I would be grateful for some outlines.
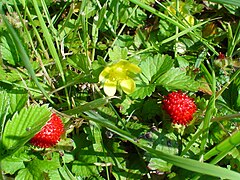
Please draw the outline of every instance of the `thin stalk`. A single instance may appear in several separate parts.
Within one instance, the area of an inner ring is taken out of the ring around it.
[[[179,28],[177,25],[175,28],[175,35],[177,36],[175,42],[175,48],[174,57],[177,58],[178,54],[177,50],[178,38]],[[179,0],[176,0],[176,15],[178,18],[179,14]]]
[[[232,57],[232,55],[236,46],[239,42],[240,38],[240,20],[239,22],[233,38],[231,42],[230,43],[229,45],[228,43],[228,48],[227,55],[228,57]],[[231,30],[230,28],[229,30]]]
[[[236,113],[238,114],[231,114],[219,117],[212,118],[211,121],[212,122],[218,122],[224,120],[230,120],[236,118],[240,118],[240,113]]]

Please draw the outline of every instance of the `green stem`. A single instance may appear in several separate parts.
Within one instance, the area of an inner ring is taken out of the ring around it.
[[[240,113],[236,113],[238,114],[232,114],[219,117],[212,118],[211,120],[212,122],[216,122],[224,120],[230,120],[236,118],[240,118]]]
[[[215,74],[213,70],[212,71],[212,93],[213,93],[209,101],[206,112],[205,117],[203,123],[203,129],[202,140],[200,148],[201,156],[205,152],[205,148],[207,143],[209,131],[210,121],[212,118],[214,113],[215,107],[215,101],[216,97],[215,99],[216,83]],[[201,160],[201,157],[200,158]]]

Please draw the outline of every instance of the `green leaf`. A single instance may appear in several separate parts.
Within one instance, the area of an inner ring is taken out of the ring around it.
[[[178,68],[173,68],[161,76],[156,80],[156,85],[159,85],[164,87],[168,90],[178,90],[178,89],[186,91],[197,91],[199,86],[199,83],[195,81],[190,77],[185,74],[187,73],[183,71]]]
[[[86,58],[88,57],[82,54],[76,54],[72,56],[71,55],[68,59],[67,57],[67,62],[75,68],[86,73],[89,73],[89,64],[86,62],[90,61]]]
[[[5,150],[10,150],[15,151],[15,150],[23,145],[35,135],[46,123],[49,119],[51,113],[47,105],[40,106],[36,105],[34,105],[27,108],[23,108],[18,115],[18,113],[14,114],[13,118],[6,123],[5,129],[3,133],[2,140],[2,144]]]
[[[6,173],[13,174],[17,171],[21,169],[25,168],[25,166],[24,162],[30,161],[32,157],[31,156],[29,153],[28,149],[29,148],[25,146],[23,147],[22,147],[18,150],[11,156],[5,157],[7,158],[2,159],[1,164],[2,170]]]
[[[148,81],[153,83],[157,77],[161,76],[163,74],[169,70],[173,65],[173,61],[171,57],[167,55],[162,55],[158,54],[153,57],[149,56],[145,59],[147,60],[143,60],[140,65],[139,65],[142,70],[142,74],[148,79]]]
[[[25,167],[25,166],[22,160],[20,159],[15,159],[9,156],[10,157],[4,158],[1,162],[1,166],[2,170],[6,173],[13,174],[20,169],[26,168]]]
[[[50,158],[50,153],[48,156],[49,160],[47,159],[42,160],[40,159],[34,158],[33,160],[26,163],[26,168],[22,170],[19,171],[18,176],[20,176],[19,179],[25,174],[31,178],[32,176],[34,180],[37,179],[44,179],[43,176],[50,171],[50,172],[56,170],[61,167],[59,159],[60,155],[58,154],[60,153],[54,152]]]
[[[94,163],[98,162],[97,161],[97,157],[93,155],[86,155],[85,153],[85,155],[81,157],[81,161],[74,161],[72,167],[72,171],[74,174],[83,178],[85,177],[89,177],[93,175],[99,174],[100,170],[99,172],[98,168]]]
[[[9,83],[10,84],[12,82],[21,81],[21,79],[19,75],[19,72],[18,71],[14,69],[6,71],[1,65],[0,67],[0,72],[1,76],[0,77],[0,81]],[[27,77],[23,74],[21,74],[22,78],[26,79],[25,78]]]
[[[162,55],[158,54],[153,57],[149,56],[144,60],[142,60],[139,66],[142,69],[142,73],[140,75],[140,80],[136,81],[136,87],[135,91],[129,95],[135,99],[139,98],[142,99],[143,99],[147,96],[151,96],[151,95],[155,90],[156,85],[155,81],[156,81],[158,77],[165,73],[170,69],[171,69],[173,65],[173,61],[171,57],[167,55]]]
[[[240,78],[236,78],[223,93],[222,96],[230,108],[235,109],[233,110],[239,111],[240,109]]]
[[[133,44],[133,40],[134,40],[132,36],[128,35],[120,35],[116,41],[115,45],[118,46],[123,47],[127,47],[128,48]]]
[[[19,64],[19,57],[17,53],[16,48],[11,38],[8,34],[7,32],[3,32],[4,36],[1,37],[0,51],[3,59],[7,61],[7,63],[8,63],[15,66],[18,62]]]
[[[26,169],[21,169],[18,173],[15,179],[17,180],[21,180],[25,179],[30,180],[35,180],[33,174],[31,174],[31,173],[28,169],[24,168]]]
[[[28,95],[26,91],[22,90],[14,89],[16,90],[11,90],[8,94],[10,101],[10,107],[9,111],[12,115],[13,114],[16,112],[20,111],[25,105],[28,99]]]
[[[6,119],[6,117],[8,114],[9,109],[10,105],[10,100],[8,95],[7,92],[2,90],[1,92],[0,90],[0,124],[1,126],[3,122],[4,123]]]
[[[117,46],[114,46],[113,49],[109,49],[109,58],[113,61],[117,61],[123,59],[123,60],[127,59],[127,57],[128,49],[126,48],[121,48]]]
[[[59,180],[63,179],[60,174],[58,170],[51,170],[48,172],[48,176],[50,180]]]
[[[139,99],[143,99],[148,96],[150,97],[151,95],[155,90],[155,85],[153,84],[146,84],[143,82],[136,82],[136,87],[135,91],[131,94],[129,95],[133,98],[136,99],[141,98]]]

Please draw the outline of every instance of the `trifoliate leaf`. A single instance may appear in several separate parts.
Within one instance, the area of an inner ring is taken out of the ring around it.
[[[141,70],[142,68],[142,73],[148,80],[148,81],[153,83],[155,79],[163,74],[169,70],[173,65],[173,61],[170,56],[166,55],[162,55],[158,54],[153,57],[149,57],[142,61],[140,65]]]
[[[175,68],[173,68],[161,76],[156,80],[156,85],[159,85],[164,87],[169,90],[177,90],[179,89],[187,91],[197,91],[199,86],[199,83],[195,81],[189,76],[186,75],[186,72],[179,70],[181,69]]]
[[[155,90],[155,86],[156,88],[155,84],[147,84],[143,82],[136,82],[136,87],[135,91],[131,94],[130,95],[132,98],[137,99],[139,99],[137,98],[143,99],[148,96],[152,96],[151,95]]]
[[[51,160],[44,160],[38,159],[36,158],[31,161],[26,163],[26,168],[19,171],[17,177],[17,179],[34,179],[32,180],[39,179],[43,179],[44,174],[48,173],[48,171],[56,170],[60,167],[61,167],[59,159],[59,153],[53,153],[53,156],[49,159]],[[22,176],[26,175],[25,176],[25,177]]]
[[[121,48],[117,46],[114,46],[112,50],[111,48],[109,51],[109,58],[113,61],[117,61],[123,59],[127,59],[127,56],[128,52],[127,48]]]
[[[3,133],[2,140],[2,144],[5,150],[10,150],[14,151],[18,148],[24,144],[34,136],[46,123],[49,119],[51,113],[47,105],[40,106],[36,105],[27,108],[23,108],[18,115],[18,113],[14,114],[13,118],[6,123],[5,129]]]

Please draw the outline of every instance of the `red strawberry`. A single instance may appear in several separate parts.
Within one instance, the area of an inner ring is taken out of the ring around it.
[[[193,118],[193,114],[196,112],[197,108],[192,98],[191,98],[181,91],[177,91],[179,92],[173,92],[164,97],[163,104],[162,108],[169,114],[174,124],[180,124],[185,125],[189,123]]]
[[[53,113],[50,120],[44,125],[40,132],[37,133],[30,141],[31,144],[35,146],[37,146],[41,148],[48,148],[53,146],[57,144],[60,139],[60,136],[63,134],[64,130],[64,126],[61,119],[54,113]]]

